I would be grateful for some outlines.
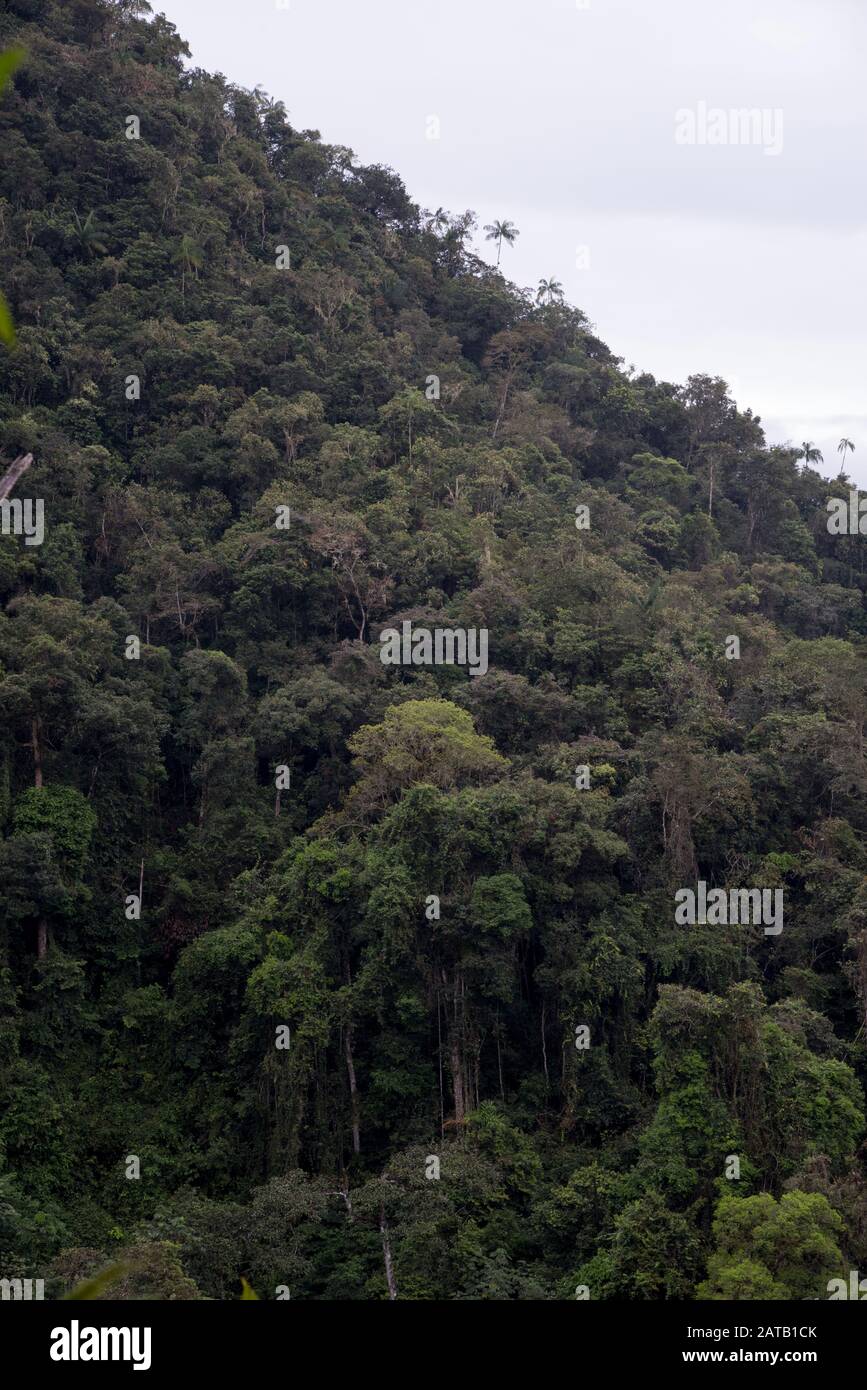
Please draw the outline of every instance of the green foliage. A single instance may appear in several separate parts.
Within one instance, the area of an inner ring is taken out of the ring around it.
[[[715,1246],[708,1262],[708,1278],[698,1285],[695,1297],[706,1300],[763,1299],[774,1300],[827,1298],[828,1280],[842,1275],[844,1264],[838,1242],[843,1223],[823,1195],[791,1190],[778,1201],[768,1192],[745,1198],[725,1197],[719,1203],[713,1223]]]
[[[471,251],[475,214],[419,209],[395,173],[293,126],[282,103],[195,67],[173,25],[141,3],[21,1],[3,11],[3,44],[28,54],[0,99],[0,279],[18,335],[0,353],[0,466],[29,451],[33,495],[45,499],[45,544],[0,536],[0,1253],[3,1271],[50,1277],[59,1297],[95,1278],[98,1298],[322,1299],[568,1300],[586,1282],[594,1299],[816,1298],[841,1259],[867,1260],[865,1117],[867,585],[861,538],[828,534],[824,499],[849,493],[766,438],[719,377],[696,373],[680,386],[625,369],[550,275],[531,296]],[[697,883],[783,892],[785,929],[674,922],[674,892]],[[384,665],[379,633],[412,627],[486,630],[489,668]],[[484,228],[499,259],[518,231],[504,218]],[[141,138],[124,131],[133,91]],[[141,1159],[142,1179],[126,1179],[125,1155]]]
[[[359,778],[348,801],[350,810],[374,811],[385,806],[418,782],[425,781],[441,788],[452,788],[470,781],[486,779],[508,767],[507,760],[497,753],[491,738],[476,733],[469,714],[445,700],[412,700],[387,709],[382,726],[363,725],[348,743]]]
[[[15,834],[43,834],[47,836],[66,876],[78,878],[82,875],[97,822],[95,813],[84,796],[73,787],[51,785],[38,788],[28,788],[16,801],[13,814],[13,830]]]

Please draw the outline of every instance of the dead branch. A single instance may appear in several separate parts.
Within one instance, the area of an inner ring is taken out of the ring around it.
[[[5,500],[18,480],[33,462],[33,455],[28,453],[17,458],[12,464],[0,482],[0,501]]]

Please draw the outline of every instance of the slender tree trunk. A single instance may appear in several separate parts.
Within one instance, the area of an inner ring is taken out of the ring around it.
[[[37,930],[37,956],[40,960],[44,958],[47,952],[47,935],[48,927],[46,918],[42,917],[38,919]]]
[[[463,1122],[465,1115],[465,1094],[462,1056],[460,1039],[458,998],[460,981],[456,971],[453,984],[453,1014],[449,1040],[450,1070],[451,1068],[455,1119],[458,1124]],[[445,971],[443,977],[445,983]]]
[[[441,1133],[441,1138],[444,1138],[444,1097],[443,1074],[443,1063],[441,1017],[441,1002],[439,990],[437,993],[437,1014],[438,1036],[438,1063]]]
[[[748,548],[752,548],[752,541],[757,519],[757,515],[753,507],[752,498],[748,503],[747,515],[749,522],[747,541]]]
[[[351,1022],[347,1021],[343,1036],[344,1040],[344,1050],[350,1093],[351,1121],[353,1148],[355,1154],[360,1153],[360,1110],[354,1059],[352,1048],[353,1036],[353,1028]],[[351,988],[352,982],[351,970],[349,960],[345,959],[343,963],[343,977],[347,987]]]
[[[453,1030],[451,1042],[451,1065],[453,1085],[453,1092],[455,1115],[455,1120],[459,1123],[463,1122],[465,1110],[462,1063],[459,1042],[456,1031]]]
[[[507,378],[501,400],[492,436],[492,440],[496,438],[504,413],[513,376],[511,372]]]
[[[141,914],[143,902],[143,886],[145,862],[143,857],[140,866],[139,897],[139,910]],[[141,986],[141,951],[137,948],[136,957],[136,975],[137,985]]]
[[[42,752],[41,737],[41,722],[37,716],[33,718],[31,725],[31,745],[34,762],[34,786],[38,789],[42,788],[43,784]]]
[[[347,1220],[350,1224],[354,1219],[352,1203],[349,1191],[348,1178],[344,1172],[343,1179],[343,1185],[338,1194],[344,1202],[347,1213]]]
[[[354,1154],[360,1153],[360,1131],[359,1104],[352,1048],[352,1031],[351,1026],[347,1024],[344,1034],[344,1045],[349,1083],[351,1104],[351,1118],[353,1149]]]
[[[498,1009],[496,1026],[497,1048],[498,1073],[501,1098],[505,1100],[502,1065],[501,1042],[501,1031],[499,1013]]]
[[[390,1302],[397,1299],[397,1291],[394,1274],[388,1227],[385,1218],[384,1207],[381,1207],[380,1216],[380,1231],[382,1243],[384,1266]]]

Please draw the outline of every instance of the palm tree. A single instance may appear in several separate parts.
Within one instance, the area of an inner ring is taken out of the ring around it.
[[[189,235],[184,233],[172,257],[174,264],[181,266],[182,280],[182,300],[185,300],[185,289],[186,277],[191,271],[198,279],[198,271],[202,263],[202,253],[200,249]]]
[[[73,211],[74,223],[74,233],[78,240],[80,246],[89,258],[93,254],[106,254],[107,250],[99,235],[98,229],[95,223],[93,210],[90,211],[83,223],[77,211]]]
[[[426,225],[428,230],[433,232],[438,235],[443,235],[448,230],[449,224],[449,219],[447,214],[442,207],[438,207],[436,211],[428,217]]]
[[[854,452],[855,447],[851,440],[845,437],[842,437],[837,447],[837,451],[841,454],[840,478],[844,475],[846,454],[847,451]]]
[[[544,302],[550,305],[554,300],[562,300],[564,295],[562,284],[555,279],[547,280],[540,280],[536,296],[536,301],[538,305]]]
[[[499,266],[502,243],[506,241],[509,245],[513,244],[520,233],[513,223],[507,220],[501,221],[496,220],[491,224],[485,226],[486,240],[497,240],[497,267]]]
[[[823,462],[823,456],[820,450],[810,441],[804,441],[800,452],[798,456],[804,459],[805,465]]]

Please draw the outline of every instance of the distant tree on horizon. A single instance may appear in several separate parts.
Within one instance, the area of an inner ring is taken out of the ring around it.
[[[555,279],[548,280],[543,278],[539,283],[538,289],[536,295],[536,302],[550,304],[556,300],[562,301],[564,297],[563,285]]]
[[[496,220],[492,223],[485,226],[486,240],[495,240],[497,244],[497,267],[499,267],[502,244],[504,240],[512,246],[520,232],[510,220]]]
[[[853,442],[846,437],[842,437],[839,442],[837,449],[841,456],[840,477],[844,475],[845,470],[846,452],[855,452],[855,446]]]

